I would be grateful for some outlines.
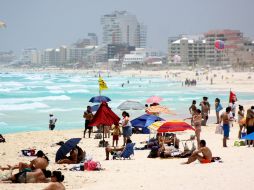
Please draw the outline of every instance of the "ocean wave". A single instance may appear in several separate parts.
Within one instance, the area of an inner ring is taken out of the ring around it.
[[[76,93],[87,93],[91,91],[83,89],[78,89],[76,90],[68,90],[67,92],[71,94]]]
[[[6,105],[0,105],[0,110],[5,111],[19,111],[28,110],[32,110],[40,108],[48,108],[49,106],[45,104],[38,102],[33,102],[35,103],[26,104],[22,104],[8,105],[10,104]]]
[[[12,98],[0,99],[0,107],[2,103],[4,105],[9,104],[7,105],[14,104],[28,102],[34,102],[51,101],[64,101],[72,99],[70,97],[65,95],[60,95],[62,96],[48,96],[44,97],[28,98]]]
[[[4,127],[9,125],[8,124],[4,122],[0,122],[0,127]]]
[[[79,111],[84,109],[82,108],[71,108],[67,109],[59,108],[53,108],[51,109],[47,109],[39,110],[40,113],[47,113],[60,112],[64,112]]]

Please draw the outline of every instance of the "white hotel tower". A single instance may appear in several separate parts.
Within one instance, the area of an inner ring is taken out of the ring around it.
[[[132,15],[125,11],[116,11],[110,14],[103,15],[101,19],[101,23],[103,27],[103,43],[106,44],[126,44],[130,46],[134,46],[140,48],[140,47],[144,48],[146,45],[146,36],[147,34],[146,29],[147,31],[146,26],[138,22],[138,21],[135,15]]]

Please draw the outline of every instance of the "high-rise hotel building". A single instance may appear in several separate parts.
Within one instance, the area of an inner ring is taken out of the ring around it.
[[[133,15],[125,11],[116,11],[110,14],[103,15],[101,19],[101,23],[103,28],[103,43],[106,44],[125,44],[129,46],[134,46],[140,48],[144,48],[146,45],[147,34],[147,30],[146,26],[141,23],[139,23],[135,15]]]

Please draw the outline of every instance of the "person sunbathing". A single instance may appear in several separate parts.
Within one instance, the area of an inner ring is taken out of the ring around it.
[[[50,184],[45,188],[42,190],[65,190],[65,188],[63,184],[61,182],[65,181],[64,180],[64,176],[62,175],[61,171],[53,171],[52,173],[51,180]]]
[[[197,160],[199,160],[201,164],[202,163],[211,163],[212,159],[212,154],[211,150],[207,147],[206,146],[206,142],[205,140],[201,140],[200,143],[200,148],[192,153],[192,154],[189,158],[187,162],[183,163],[184,164],[189,164]],[[202,155],[198,154],[201,153]]]
[[[36,155],[38,157],[34,159],[28,164],[29,163],[20,162],[16,165],[12,166],[9,165],[6,167],[5,168],[3,167],[0,168],[2,170],[10,170],[11,168],[15,169],[19,169],[19,172],[23,171],[25,169],[28,171],[32,171],[36,169],[46,169],[46,167],[47,167],[49,163],[49,159],[48,158],[43,152],[43,151],[39,150],[41,151],[38,151]]]
[[[76,147],[72,149],[70,153],[70,156],[64,158],[57,161],[57,164],[77,164],[78,162],[78,150]]]
[[[127,139],[125,147],[124,146],[122,147],[111,147],[109,146],[105,148],[106,156],[106,160],[109,160],[109,156],[110,152],[111,154],[115,152],[119,152],[118,155],[120,155],[124,157],[127,157],[123,154],[133,153],[133,146],[130,145],[132,145],[132,141],[129,139]]]
[[[4,178],[0,180],[3,181],[10,181],[13,183],[45,183],[50,181],[46,178],[49,178],[51,175],[51,171],[43,169],[36,169],[33,171],[23,171],[16,174],[12,175],[12,170],[13,172],[14,168],[11,168],[9,174]]]

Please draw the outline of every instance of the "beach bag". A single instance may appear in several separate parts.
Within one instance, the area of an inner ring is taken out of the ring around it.
[[[3,142],[3,143],[6,142],[4,136],[3,138],[2,134],[0,134],[0,143]]]
[[[99,147],[107,147],[109,145],[108,141],[103,140],[105,141],[102,140],[100,141],[99,142]]]
[[[99,133],[95,135],[94,139],[102,139],[102,134]]]
[[[151,149],[150,154],[149,152],[148,158],[157,158],[158,156],[158,151],[159,147],[157,146],[153,146]]]
[[[223,129],[221,125],[219,125],[221,124],[217,125],[215,130],[215,134],[223,134]]]
[[[219,103],[216,109],[216,112],[220,112],[223,108],[221,104]]]
[[[87,165],[85,169],[87,169],[87,171],[94,171],[101,170],[101,166],[100,162],[90,161],[89,162],[88,160]]]

